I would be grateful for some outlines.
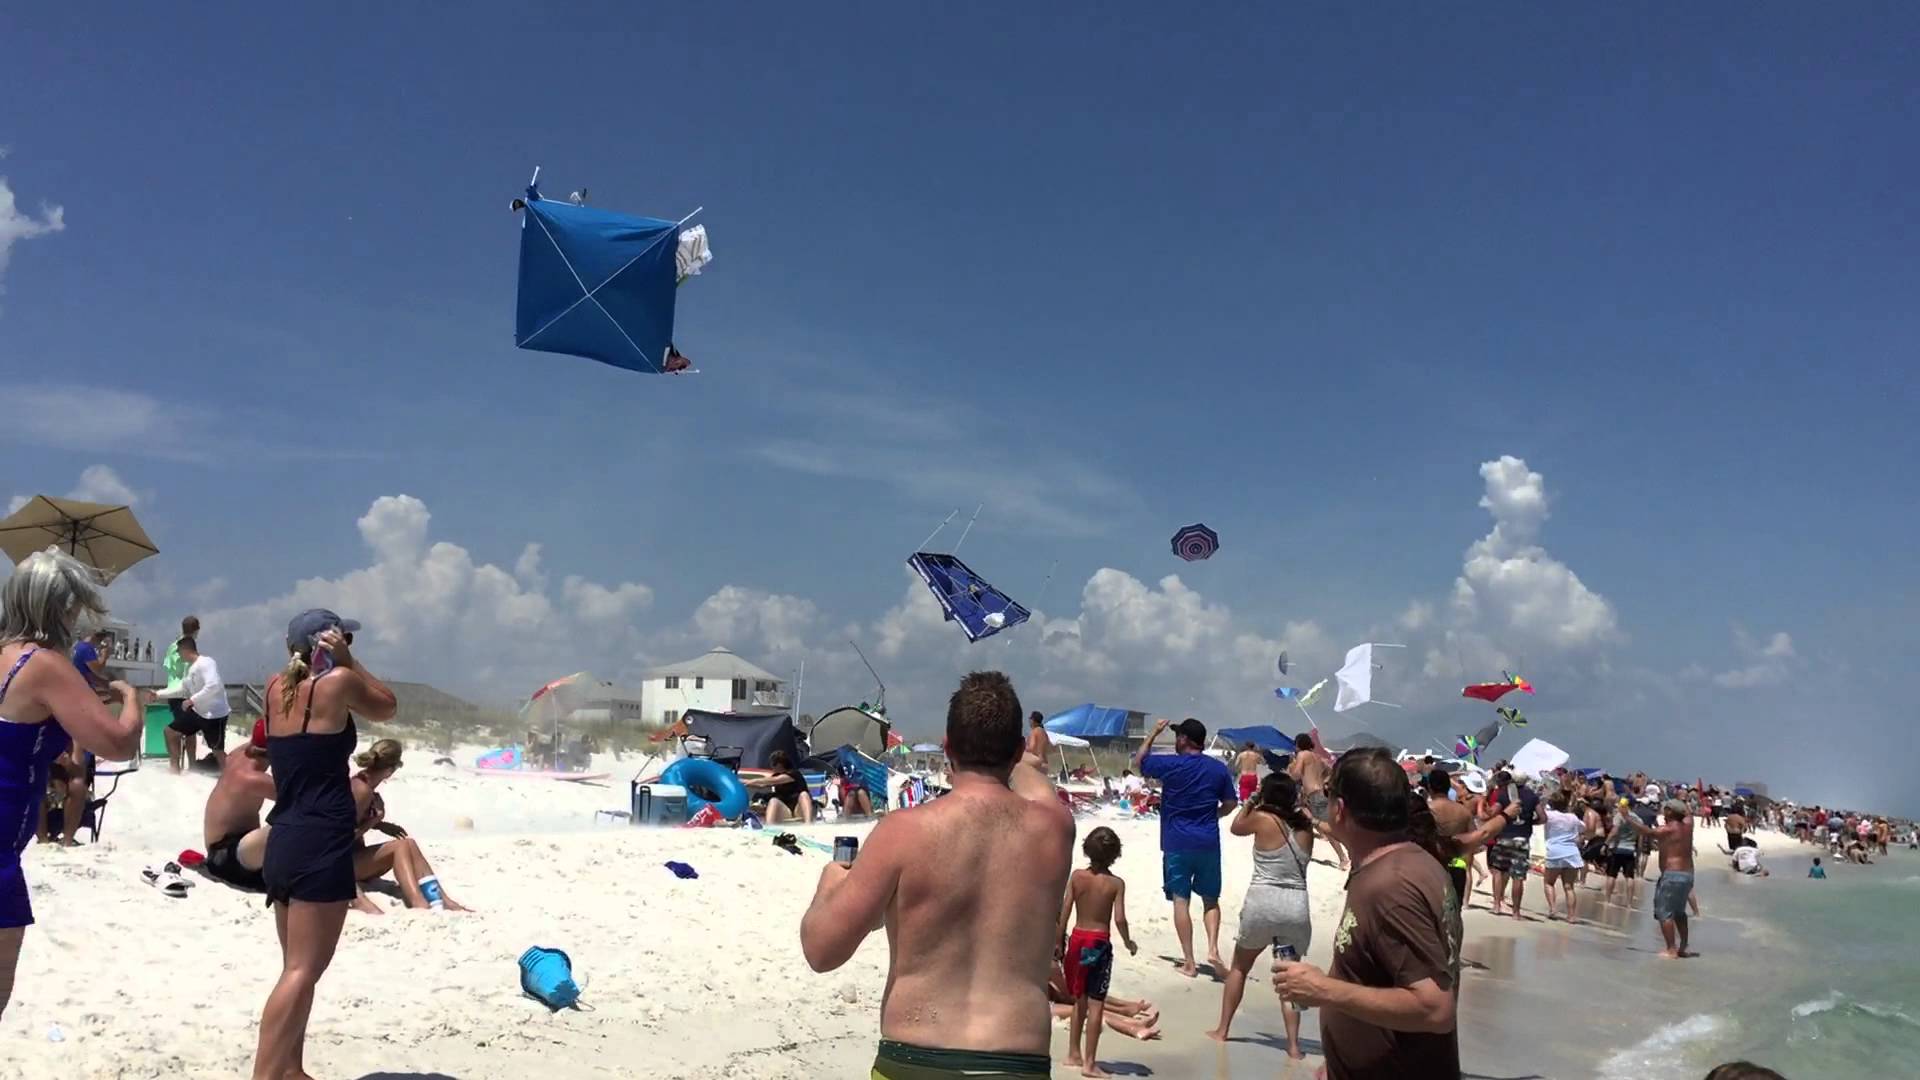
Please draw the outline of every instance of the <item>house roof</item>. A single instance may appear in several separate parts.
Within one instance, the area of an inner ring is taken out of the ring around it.
[[[701,656],[681,663],[665,665],[648,671],[646,677],[652,679],[671,677],[698,677],[716,679],[733,679],[740,678],[781,682],[779,677],[739,657],[726,647],[717,646]]]

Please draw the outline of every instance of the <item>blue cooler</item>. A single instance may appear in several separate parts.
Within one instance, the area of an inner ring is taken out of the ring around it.
[[[687,789],[683,786],[666,784],[642,784],[634,782],[631,795],[631,825],[680,826],[689,820]]]

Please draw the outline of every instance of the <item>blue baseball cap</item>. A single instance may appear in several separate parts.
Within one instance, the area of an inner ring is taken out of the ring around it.
[[[329,629],[338,629],[344,632],[352,632],[360,630],[360,622],[344,619],[328,609],[311,609],[296,616],[289,622],[285,642],[290,650],[296,650],[309,645],[315,636]]]

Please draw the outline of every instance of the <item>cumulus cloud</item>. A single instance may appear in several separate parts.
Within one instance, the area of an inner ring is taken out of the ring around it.
[[[13,246],[18,242],[38,238],[62,231],[65,227],[63,207],[42,204],[39,215],[21,211],[6,177],[0,175],[0,291],[4,291],[4,281]]]
[[[1479,503],[1494,519],[1492,529],[1468,548],[1450,598],[1448,617],[1441,639],[1427,647],[1424,671],[1432,677],[1513,666],[1521,655],[1534,660],[1590,653],[1622,638],[1613,606],[1537,542],[1550,510],[1544,477],[1519,458],[1506,455],[1480,465],[1484,491]],[[1436,621],[1416,602],[1401,619],[1401,627],[1417,631]]]
[[[151,500],[149,496],[137,491],[124,481],[115,470],[103,463],[85,467],[76,485],[64,493],[64,498],[115,505],[138,506]],[[17,494],[10,498],[6,514],[12,514],[31,500],[31,495]]]
[[[970,643],[944,616],[939,604],[912,573],[904,575],[902,599],[865,629],[889,685],[906,688],[896,697],[915,711],[937,717],[938,703],[959,673],[989,666],[1009,671],[1033,707],[1051,710],[1094,698],[1104,703],[1149,711],[1190,712],[1211,717],[1256,718],[1271,709],[1277,654],[1285,648],[1300,671],[1330,669],[1336,651],[1328,634],[1311,619],[1264,626],[1195,591],[1174,574],[1151,584],[1113,567],[1094,571],[1081,589],[1078,610],[1068,615],[1035,611],[1028,623],[978,643]],[[895,679],[904,665],[912,677]]]
[[[574,575],[565,579],[556,597],[527,580],[539,557],[523,553],[514,571],[476,560],[464,546],[431,538],[431,515],[424,502],[407,494],[376,498],[356,524],[370,563],[339,576],[307,578],[274,599],[202,613],[208,641],[225,651],[237,677],[279,665],[285,620],[306,607],[327,607],[364,623],[361,648],[371,668],[397,678],[424,678],[510,697],[566,671],[618,672],[637,651],[640,632],[626,622],[651,603],[652,591],[640,583],[599,584]]]
[[[1743,627],[1736,625],[1733,632],[1736,651],[1744,661],[1742,665],[1714,674],[1710,679],[1715,685],[1729,689],[1747,689],[1777,685],[1786,681],[1799,659],[1790,635],[1782,630],[1763,640],[1757,640]]]

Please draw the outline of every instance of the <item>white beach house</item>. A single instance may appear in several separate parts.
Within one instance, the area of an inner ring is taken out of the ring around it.
[[[643,724],[652,728],[674,724],[687,710],[701,710],[718,713],[771,714],[787,711],[792,707],[792,696],[785,680],[744,659],[724,647],[716,647],[701,656],[683,662],[657,667],[646,674],[641,690]]]

